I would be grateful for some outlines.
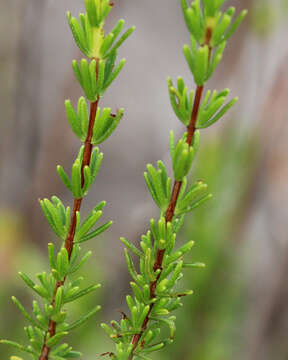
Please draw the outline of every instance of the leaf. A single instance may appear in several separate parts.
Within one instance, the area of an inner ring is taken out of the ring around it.
[[[109,51],[109,55],[110,53],[116,51],[128,38],[134,31],[136,28],[137,27],[133,26],[129,28],[120,38],[112,48],[110,52]]]
[[[227,41],[233,34],[238,28],[246,16],[248,12],[247,10],[243,10],[234,22],[228,31],[225,35],[224,40]]]
[[[200,47],[199,47],[195,61],[195,65],[193,67],[193,73],[195,82],[198,86],[202,86],[206,80],[207,78],[208,67],[209,61],[209,49],[207,45],[204,46]]]
[[[94,210],[86,219],[80,227],[77,232],[76,237],[76,241],[86,235],[89,230],[93,227],[94,227],[102,215],[103,213],[101,210],[97,211]]]
[[[19,350],[26,352],[30,354],[34,354],[32,355],[37,356],[39,355],[33,350],[30,347],[26,347],[13,341],[2,339],[4,340],[0,340],[0,344],[4,344],[12,346]]]
[[[77,137],[81,140],[83,135],[82,132],[80,120],[73,107],[69,99],[65,101],[66,116],[68,120],[70,126],[73,131]]]
[[[73,351],[69,351],[71,352],[67,353],[68,354],[63,357],[67,358],[79,358],[83,355],[79,352]]]
[[[113,223],[114,222],[110,221],[106,223],[90,233],[80,238],[80,240],[78,240],[78,244],[79,243],[85,242],[98,236],[105,231],[110,228],[110,227]]]
[[[226,114],[226,112],[238,102],[238,98],[237,97],[233,99],[222,108],[213,118],[207,121],[207,122],[200,126],[200,128],[206,128],[210,126],[216,122]]]
[[[125,238],[123,237],[121,237],[120,240],[128,249],[136,255],[140,257],[140,258],[144,256],[143,254],[138,248]]]
[[[96,3],[96,1],[94,0],[85,0],[84,2],[87,13],[91,26],[98,27],[98,18],[100,14],[98,14]]]
[[[71,324],[66,327],[65,328],[65,329],[67,332],[72,330],[82,325],[86,322],[97,312],[101,309],[101,306],[96,306],[95,308],[85,315],[80,319]]]
[[[32,317],[26,310],[24,307],[17,298],[13,296],[12,299],[12,300],[14,303],[22,313],[26,319],[30,322],[35,326],[39,328],[41,328],[41,327]]]
[[[71,302],[79,298],[89,294],[90,293],[101,287],[100,283],[95,285],[92,285],[83,290],[78,291],[77,293],[72,296],[65,298],[65,303]]]
[[[57,171],[59,175],[60,178],[69,191],[72,191],[72,186],[70,180],[68,176],[64,170],[62,166],[58,165],[57,167]]]
[[[68,332],[66,331],[61,331],[63,332],[56,333],[53,337],[49,338],[46,340],[46,344],[48,347],[52,347],[54,346],[60,341],[67,335],[68,335]]]
[[[72,167],[72,191],[75,198],[80,199],[82,198],[82,194],[81,177],[81,165],[79,160],[77,158]]]
[[[203,263],[199,263],[200,262],[196,263],[190,263],[192,264],[187,263],[183,263],[183,268],[193,268],[197,269],[204,268],[207,266]]]
[[[85,264],[92,254],[92,251],[88,251],[83,257],[78,264],[69,269],[69,274],[73,273],[77,271]]]
[[[102,95],[104,94],[107,89],[113,82],[118,76],[123,68],[126,62],[126,59],[122,59],[116,67],[115,67],[113,71],[104,83],[102,91]]]

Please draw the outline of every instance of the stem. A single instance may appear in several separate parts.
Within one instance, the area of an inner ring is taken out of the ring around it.
[[[88,131],[84,146],[83,159],[81,169],[81,183],[83,188],[84,182],[84,167],[90,165],[91,157],[93,146],[91,142],[92,140],[93,132],[97,110],[98,108],[99,98],[95,102],[90,103],[90,114]],[[74,198],[74,204],[72,213],[71,218],[69,230],[67,237],[65,241],[65,247],[67,251],[69,260],[73,250],[75,232],[76,228],[77,218],[77,214],[81,208],[83,198]],[[46,345],[47,337],[48,333],[50,338],[56,334],[56,322],[50,319],[47,331],[45,337],[44,342],[39,360],[49,360],[50,348]],[[57,281],[53,298],[50,305],[54,306],[55,302],[56,295],[58,288],[62,286],[65,282],[66,278],[61,281]]]
[[[202,97],[204,88],[203,84],[202,86],[198,85],[196,91],[190,122],[187,128],[187,139],[186,141],[189,146],[191,146],[196,129],[196,124],[200,107]],[[169,205],[166,212],[165,217],[166,224],[172,221],[175,214],[175,210],[180,192],[183,182],[175,180],[170,201]],[[155,262],[153,268],[154,271],[161,270],[156,279],[156,280],[150,283],[150,300],[156,297],[156,291],[157,283],[161,275],[162,271],[162,266],[163,260],[165,253],[165,249],[158,249]],[[134,353],[144,332],[147,328],[149,321],[150,316],[154,306],[154,303],[152,303],[148,313],[142,324],[141,330],[139,334],[135,334],[132,338],[133,349],[132,350],[128,360],[133,360]],[[212,49],[210,43],[212,35],[212,28],[207,28],[206,32],[205,45],[209,45],[209,58],[210,60]]]
[[[91,157],[93,146],[91,142],[92,140],[93,132],[95,121],[96,113],[97,113],[99,98],[96,101],[90,104],[90,115],[88,131],[87,136],[85,142],[82,164],[81,169],[81,182],[82,188],[84,185],[84,167],[90,165]],[[68,235],[65,242],[65,247],[68,253],[69,260],[73,249],[73,242],[75,234],[76,226],[77,214],[80,210],[83,198],[78,199],[74,198],[74,205]]]

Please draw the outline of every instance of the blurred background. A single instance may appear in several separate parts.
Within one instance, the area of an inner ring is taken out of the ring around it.
[[[213,360],[288,360],[287,332],[288,328],[288,240],[287,236],[288,166],[287,148],[288,128],[287,116],[288,72],[288,0],[230,0],[227,4],[249,9],[249,16],[230,42],[223,61],[209,87],[220,90],[229,87],[240,100],[234,110],[213,128],[202,132],[202,146],[191,178],[206,180],[214,196],[210,202],[188,217],[180,237],[196,241],[192,260],[206,262],[206,268],[185,274],[183,288],[194,288],[195,295],[184,300],[185,306],[178,312],[176,342],[165,350],[154,355],[154,359]],[[71,60],[80,57],[66,23],[65,12],[69,8],[75,16],[83,6],[82,0],[1,0],[0,5],[0,252],[0,338],[24,339],[23,327],[25,322],[10,300],[13,293],[30,307],[31,295],[17,275],[20,270],[32,275],[47,268],[47,242],[55,240],[41,212],[37,198],[57,195],[70,205],[71,198],[62,185],[56,172],[56,165],[60,164],[69,169],[80,145],[70,129],[64,115],[64,99],[69,98],[75,101],[82,93],[72,73]],[[149,218],[158,214],[145,186],[143,175],[146,163],[168,158],[169,129],[173,128],[179,135],[184,130],[170,108],[166,78],[181,75],[190,86],[194,85],[182,54],[182,47],[189,39],[178,0],[118,0],[109,19],[108,29],[120,18],[124,17],[129,25],[136,25],[137,31],[122,48],[120,55],[127,57],[127,66],[102,102],[114,108],[124,107],[127,113],[116,132],[103,147],[104,161],[98,180],[84,206],[86,212],[100,200],[107,199],[106,218],[115,220],[112,229],[93,243],[94,255],[84,269],[84,275],[88,284],[100,281],[104,285],[100,291],[70,309],[74,319],[96,303],[103,303],[103,309],[88,325],[76,331],[70,340],[75,349],[83,351],[85,360],[99,358],[100,353],[111,350],[113,346],[99,327],[99,323],[120,317],[118,310],[125,310],[125,296],[129,290],[129,281],[119,237],[124,236],[137,243],[141,234],[147,231]],[[0,346],[1,359],[8,359],[11,349]]]

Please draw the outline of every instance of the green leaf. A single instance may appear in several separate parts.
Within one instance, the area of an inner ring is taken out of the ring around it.
[[[173,133],[170,133],[170,151],[172,159],[173,168],[175,180],[182,181],[184,177],[188,174],[192,165],[195,155],[195,151],[193,147],[188,145],[186,141],[187,134],[185,133],[183,137],[179,140],[175,148],[174,143],[174,137]]]
[[[83,31],[83,30],[75,17],[72,17],[70,12],[68,10],[67,15],[67,17],[68,23],[70,27],[72,34],[77,45],[82,52],[84,54],[88,56],[89,55],[89,51],[88,47],[87,40]]]
[[[231,37],[241,24],[244,19],[246,16],[248,12],[247,10],[243,10],[240,14],[236,19],[226,34],[225,33],[224,40],[226,41]]]
[[[105,64],[105,72],[104,79],[104,83],[105,85],[108,79],[111,75],[115,65],[115,63],[117,56],[117,51],[113,51],[107,58]]]
[[[192,268],[195,269],[193,268],[197,269],[204,268],[207,266],[203,263],[197,262],[199,263],[190,263],[192,264],[187,263],[183,263],[183,268]]]
[[[110,221],[106,223],[90,233],[80,238],[77,242],[80,243],[85,242],[98,236],[109,228],[113,223],[114,222]]]
[[[22,279],[30,288],[34,290],[35,283],[25,274],[21,272],[19,272],[19,274]]]
[[[92,292],[101,287],[100,283],[95,285],[92,285],[88,287],[85,289],[79,291],[75,294],[67,298],[65,296],[65,303],[71,302],[86,295],[87,295]]]
[[[168,86],[170,98],[171,105],[173,109],[175,114],[184,125],[188,126],[191,120],[192,111],[193,107],[194,99],[194,92],[195,91],[191,90],[188,97],[188,90],[184,83],[183,79],[180,77],[178,77],[177,86],[177,90],[173,85],[171,78],[168,78]]]
[[[169,204],[171,195],[171,180],[168,176],[166,169],[162,161],[158,161],[158,171],[150,164],[147,165],[147,172],[144,173],[144,177],[148,188],[150,192],[153,199],[158,207],[164,212],[165,212]]]
[[[97,211],[93,210],[92,212],[83,223],[77,232],[76,237],[76,243],[78,239],[80,239],[87,234],[90,229],[95,226],[99,219],[102,215],[102,211],[101,210]]]
[[[67,188],[69,190],[72,192],[72,186],[70,180],[68,176],[64,170],[62,166],[58,165],[57,167],[57,171],[59,175],[60,178],[64,184]]]
[[[67,331],[63,331],[58,333],[57,333],[52,337],[47,339],[46,341],[46,345],[49,347],[53,347],[59,343],[59,341],[61,341],[67,334],[68,336],[68,332]]]
[[[82,194],[83,196],[87,195],[88,191],[91,186],[93,182],[93,180],[90,167],[87,165],[86,165],[83,170],[84,178],[84,184],[82,190]]]
[[[184,13],[184,18],[189,31],[190,31],[191,35],[195,37],[195,38],[199,44],[204,42],[203,41],[205,36],[205,32],[204,21],[202,17],[200,6],[200,2],[201,1],[197,0],[192,4],[191,8],[187,8],[183,13]]]
[[[55,314],[59,313],[63,304],[64,296],[63,288],[61,285],[57,290],[55,298],[54,309]]]
[[[195,61],[195,65],[193,68],[193,72],[195,83],[200,86],[204,85],[205,82],[207,78],[209,59],[209,47],[207,45],[199,47]]]
[[[18,308],[22,313],[27,320],[35,326],[42,329],[43,330],[42,328],[32,317],[26,310],[24,307],[17,298],[13,296],[12,299],[13,302]]]
[[[147,275],[151,282],[155,281],[156,280],[156,276],[154,271],[153,269],[153,265],[152,250],[149,248],[148,248],[145,253],[144,264],[145,262],[145,271]]]
[[[82,355],[82,353],[74,351],[72,351],[68,352],[65,356],[65,358],[80,358]]]
[[[69,269],[69,274],[73,273],[77,271],[85,264],[92,254],[92,251],[88,251],[83,257],[78,264]]]
[[[0,344],[4,344],[12,346],[17,349],[22,351],[26,352],[35,356],[38,356],[38,354],[33,350],[29,347],[26,347],[17,343],[17,342],[12,341],[3,339],[4,340],[0,340]]]
[[[65,102],[66,116],[70,125],[71,128],[75,134],[79,139],[82,139],[82,133],[81,124],[78,116],[74,110],[73,106],[71,104],[70,100],[66,100]]]
[[[113,82],[118,76],[123,68],[126,62],[126,59],[122,59],[119,63],[110,74],[107,78],[107,80],[105,80],[101,94],[102,95],[104,94],[107,89]],[[112,53],[114,52],[113,50]]]
[[[157,351],[163,348],[164,348],[165,344],[162,342],[157,344],[147,347],[144,348],[140,351],[144,353],[149,353]]]
[[[133,33],[136,28],[135,26],[132,26],[123,34],[112,48],[109,53],[105,57],[109,56],[112,52],[116,51],[128,38]]]
[[[226,47],[226,41],[223,41],[217,48],[213,56],[212,57],[212,61],[211,59],[210,63],[207,76],[207,80],[212,76],[218,64],[219,64],[222,59],[224,51]]]
[[[172,263],[176,261],[184,255],[191,250],[194,245],[194,241],[190,241],[181,247],[175,252],[171,255],[165,257],[164,262],[164,266],[167,266]]]
[[[112,114],[111,113],[111,109],[109,108],[104,108],[101,114],[101,110],[99,107],[96,115],[95,124],[93,132],[92,142],[95,146],[105,141],[109,137],[110,137],[118,125],[124,113],[124,109],[120,109],[117,113],[116,115]]]
[[[69,262],[67,250],[65,248],[61,248],[60,252],[57,255],[57,265],[56,269],[61,278],[61,279],[65,278],[69,270]]]
[[[64,328],[68,332],[82,325],[86,322],[97,312],[101,309],[101,306],[96,306],[95,308],[90,311],[90,312],[85,315],[80,319],[71,324]]]
[[[75,75],[83,90],[87,98],[91,102],[95,102],[99,97],[102,90],[98,90],[99,86],[98,87],[97,74],[97,66],[95,58],[90,63],[85,59],[80,60],[80,68],[77,61],[75,59],[72,63],[73,70]]]
[[[238,98],[234,98],[229,102],[214,116],[208,120],[203,124],[199,125],[197,125],[197,128],[206,128],[210,126],[216,122],[224,116],[232,106],[238,102]]]
[[[72,170],[72,191],[75,198],[80,199],[82,198],[82,194],[81,177],[81,165],[79,160],[77,158],[73,165]]]
[[[123,237],[121,237],[120,240],[131,252],[140,257],[140,258],[144,256],[143,254],[138,248],[125,238]]]
[[[96,3],[96,1],[94,0],[86,0],[84,1],[86,10],[91,26],[96,27],[100,26],[99,25],[98,21],[100,13],[99,15],[98,13]]]
[[[135,266],[131,257],[127,249],[124,249],[126,261],[128,269],[129,272],[132,278],[135,282],[137,284],[141,285],[141,283],[139,283],[139,278],[135,268]]]
[[[202,181],[198,181],[187,191],[185,195],[183,194],[180,198],[180,195],[176,206],[175,213],[177,215],[181,214],[184,211],[194,206],[194,204],[198,203],[198,201],[207,196],[208,186]]]
[[[95,91],[98,95],[99,97],[100,93],[102,96],[102,91],[104,82],[105,70],[105,62],[104,60],[100,60],[98,63],[98,68],[96,71],[96,61],[95,64],[95,70],[91,71],[91,78],[95,84]],[[93,62],[92,65],[94,65]],[[93,89],[94,91],[94,86]],[[96,77],[95,75],[96,73]]]

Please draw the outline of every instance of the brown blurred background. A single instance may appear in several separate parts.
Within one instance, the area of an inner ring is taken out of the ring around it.
[[[241,99],[233,111],[212,129],[202,132],[202,145],[192,177],[207,180],[215,197],[212,201],[188,218],[181,238],[193,238],[197,244],[192,259],[207,263],[207,268],[186,276],[185,285],[194,288],[195,296],[185,300],[185,307],[178,312],[178,330],[175,343],[164,351],[155,355],[154,359],[229,360],[288,360],[287,332],[288,328],[288,240],[287,236],[288,168],[287,152],[288,124],[287,106],[288,92],[288,0],[230,0],[227,4],[249,9],[249,16],[230,42],[223,61],[209,87],[220,89],[228,87]],[[48,242],[55,240],[41,212],[37,199],[57,194],[69,205],[72,197],[64,189],[56,172],[56,165],[61,164],[68,170],[80,145],[65,120],[63,101],[68,97],[75,101],[82,93],[72,73],[71,60],[81,56],[72,39],[65,17],[67,8],[76,16],[84,5],[82,0],[1,0],[0,7],[0,226],[0,303],[1,307],[0,338],[22,339],[24,321],[9,300],[13,293],[30,306],[30,295],[17,276],[17,271],[22,270],[32,275],[47,268],[46,251]],[[98,358],[98,354],[113,348],[98,326],[100,322],[120,317],[116,309],[125,308],[124,301],[129,282],[119,237],[124,236],[136,242],[147,228],[150,217],[157,216],[157,211],[150,198],[143,179],[146,163],[168,158],[168,136],[171,128],[180,133],[183,129],[172,113],[167,92],[166,77],[182,75],[188,84],[195,86],[182,55],[182,44],[189,42],[178,0],[118,0],[107,25],[109,29],[118,18],[125,18],[128,25],[136,25],[137,31],[122,48],[120,55],[127,57],[127,66],[102,102],[114,108],[125,107],[126,114],[115,134],[103,147],[104,160],[98,180],[85,204],[85,212],[103,198],[109,202],[104,216],[115,221],[111,231],[94,243],[94,256],[84,270],[87,282],[102,281],[103,289],[71,310],[76,316],[96,302],[103,304],[103,311],[86,327],[76,331],[71,342],[83,352],[86,360]],[[7,359],[11,349],[0,347],[1,359]]]

